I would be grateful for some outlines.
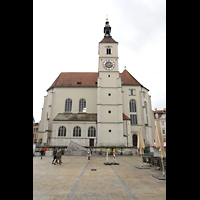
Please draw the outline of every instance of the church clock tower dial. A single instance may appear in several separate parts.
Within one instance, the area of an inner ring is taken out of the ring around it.
[[[114,69],[115,65],[114,61],[110,60],[105,60],[103,63],[103,65],[106,70],[110,70]]]
[[[123,128],[122,109],[122,105],[121,82],[121,78],[119,77],[118,62],[118,43],[112,38],[111,33],[111,28],[108,19],[106,19],[105,26],[103,31],[104,33],[104,37],[99,43],[99,50],[98,48],[99,59],[98,72],[97,97],[97,146],[107,145],[110,146],[116,146],[125,145],[121,142],[125,140],[123,140]]]

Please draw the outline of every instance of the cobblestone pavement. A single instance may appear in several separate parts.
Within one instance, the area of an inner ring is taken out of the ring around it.
[[[134,166],[141,166],[141,157],[136,155],[132,156],[117,156],[116,161],[120,165],[104,165],[105,160],[105,156],[93,156],[89,162],[85,156],[62,156],[62,165],[51,165],[52,157],[46,157],[44,156],[42,160],[39,156],[33,156],[33,199],[36,200],[40,199],[43,200],[88,200],[127,200],[131,199],[148,200],[162,200],[166,199],[166,180],[159,180],[151,175],[158,175],[162,176],[162,171],[158,170],[154,166],[149,169],[139,169]],[[109,162],[113,162],[112,156],[109,156]],[[91,169],[96,169],[96,171],[92,171]]]

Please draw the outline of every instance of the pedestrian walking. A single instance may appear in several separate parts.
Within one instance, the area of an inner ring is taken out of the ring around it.
[[[56,158],[58,162],[59,160],[59,165],[61,165],[61,156],[62,152],[60,148],[59,149],[56,154]]]
[[[53,157],[52,164],[54,164],[54,166],[56,162],[57,163],[56,155],[57,151],[57,150],[56,148],[53,152]]]
[[[90,146],[90,159],[92,155],[92,150]]]
[[[41,160],[44,152],[43,148],[40,152],[41,154]]]
[[[60,158],[61,164],[62,162],[62,151],[61,149]]]
[[[91,152],[89,148],[87,154],[88,161],[89,159],[90,161],[91,156]]]

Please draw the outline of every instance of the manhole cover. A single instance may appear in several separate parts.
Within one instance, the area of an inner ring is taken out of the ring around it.
[[[91,171],[97,171],[97,169],[91,169]]]

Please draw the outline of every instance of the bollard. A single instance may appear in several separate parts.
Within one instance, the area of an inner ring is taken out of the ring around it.
[[[116,162],[115,159],[115,149],[113,149],[113,156],[114,164]]]
[[[106,163],[108,163],[108,149],[106,149]]]
[[[116,163],[115,156],[115,149],[113,149],[113,158],[114,162],[109,163],[108,160],[108,149],[106,149],[106,163],[103,164],[108,165],[119,165],[119,163]]]

